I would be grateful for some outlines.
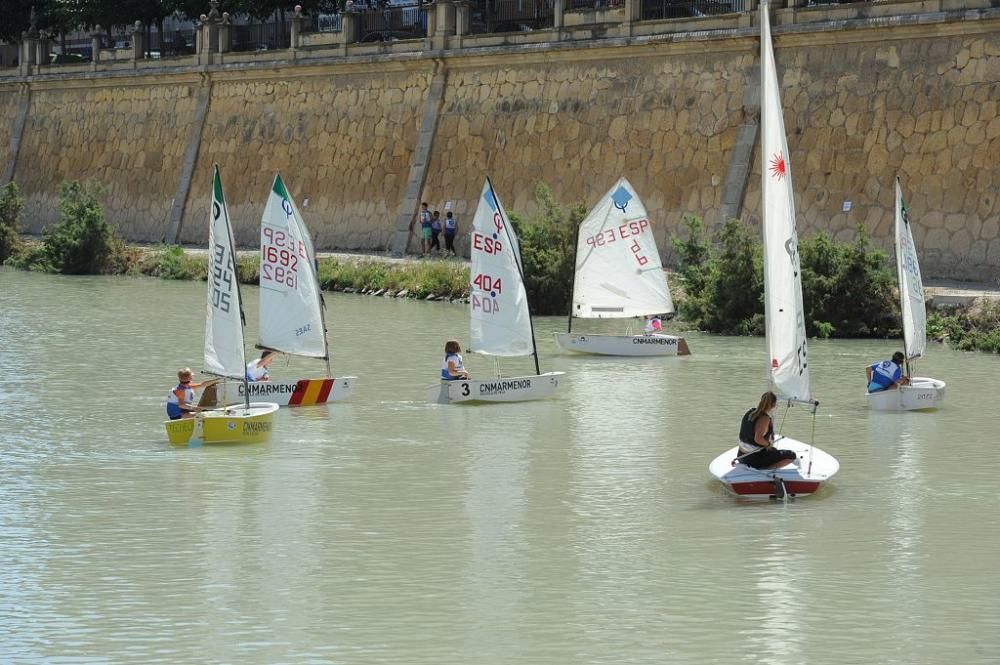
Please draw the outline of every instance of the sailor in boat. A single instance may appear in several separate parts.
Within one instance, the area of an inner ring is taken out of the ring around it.
[[[796,453],[791,450],[777,449],[773,447],[775,439],[771,414],[777,403],[777,396],[769,391],[762,395],[758,406],[747,411],[742,420],[740,428],[739,456],[736,461],[757,469],[781,468],[796,460]]]
[[[644,335],[650,335],[662,333],[662,322],[660,318],[655,316],[647,317],[644,326]]]
[[[909,377],[903,376],[902,367],[905,358],[902,352],[897,351],[893,354],[892,359],[874,363],[866,368],[866,372],[868,380],[868,392],[871,393],[893,389],[909,384]]]
[[[193,417],[196,412],[204,411],[203,407],[197,405],[195,399],[195,389],[215,385],[221,379],[214,379],[201,383],[193,383],[193,371],[189,368],[183,368],[177,372],[179,384],[172,389],[168,395],[166,407],[168,418],[174,420]]]
[[[263,382],[270,381],[268,367],[273,360],[277,357],[278,353],[271,350],[264,350],[259,359],[247,363],[246,372],[248,381],[253,382]]]
[[[456,380],[469,379],[469,373],[464,369],[463,358],[459,352],[461,347],[458,341],[454,340],[448,340],[445,345],[445,354],[441,372],[441,379],[447,381]]]

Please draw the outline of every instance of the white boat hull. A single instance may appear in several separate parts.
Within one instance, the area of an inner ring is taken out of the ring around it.
[[[348,377],[302,379],[295,381],[280,381],[252,382],[248,384],[250,391],[250,400],[263,400],[283,406],[305,406],[329,403],[349,397],[353,390],[353,384],[357,377]],[[200,406],[213,407],[221,403],[245,401],[243,382],[227,382],[211,392],[212,388],[206,389],[205,395],[199,402]]]
[[[428,392],[429,401],[444,404],[482,402],[518,402],[539,400],[550,396],[557,391],[563,372],[549,372],[541,375],[499,378],[490,380],[467,380],[441,381],[439,386],[433,386]]]
[[[839,462],[832,456],[816,447],[794,439],[785,437],[777,440],[775,444],[776,448],[794,450],[797,454],[797,462],[778,469],[756,469],[735,461],[740,454],[738,447],[731,448],[713,460],[709,466],[709,472],[735,494],[752,498],[780,498],[779,479],[782,483],[789,498],[812,494],[839,471]]]
[[[664,356],[691,355],[685,339],[681,337],[655,334],[651,335],[605,335],[566,333],[555,333],[555,340],[558,346],[569,351],[600,355],[625,356]]]
[[[937,408],[944,399],[946,384],[942,381],[925,377],[912,377],[910,385],[903,386],[893,389],[867,394],[868,403],[873,410],[884,411],[904,411],[930,409]]]

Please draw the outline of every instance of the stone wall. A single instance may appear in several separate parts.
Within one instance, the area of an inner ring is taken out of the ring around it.
[[[895,176],[900,176],[904,199],[908,205],[925,275],[982,279],[1000,278],[1000,126],[1000,41],[995,34],[935,34],[923,40],[917,30],[873,30],[852,40],[800,35],[779,39],[778,62],[801,234],[825,230],[843,241],[854,237],[859,224],[884,247],[891,247]],[[759,160],[745,200],[748,214],[759,214]],[[850,212],[844,212],[844,202],[850,202]]]
[[[412,68],[382,61],[364,66],[280,70],[271,75],[222,75],[214,82],[182,233],[183,242],[202,243],[207,234],[203,203],[209,200],[212,164],[218,162],[238,244],[257,243],[260,218],[275,174],[280,171],[320,248],[379,250],[388,248],[407,176],[431,69],[423,62]]]
[[[111,85],[104,81],[78,81],[43,83],[32,86],[31,109],[24,128],[15,177],[26,198],[25,226],[28,231],[38,233],[45,226],[59,220],[58,187],[63,180],[91,179],[101,182],[108,189],[105,204],[106,214],[124,236],[136,241],[159,241],[163,239],[171,201],[177,186],[177,178],[195,104],[196,77],[188,81],[164,78],[134,78],[118,81]]]
[[[591,204],[623,174],[631,180],[650,211],[664,255],[670,258],[669,237],[687,214],[718,224],[723,189],[740,126],[755,121],[756,107],[745,106],[748,86],[756,85],[759,42],[754,27],[701,34],[359,57],[171,71],[34,77],[30,109],[17,166],[17,180],[30,200],[26,223],[34,232],[58,218],[54,195],[60,180],[95,177],[109,185],[108,216],[130,239],[155,241],[171,235],[170,206],[181,187],[185,150],[193,140],[198,149],[180,228],[183,242],[202,244],[212,163],[220,164],[239,244],[251,245],[274,172],[281,171],[322,249],[384,250],[409,213],[400,202],[426,200],[439,210],[451,199],[460,222],[460,248],[486,174],[508,208],[532,214],[535,185],[545,181],[560,201]],[[775,27],[775,44],[801,234],[823,230],[847,240],[860,223],[886,248],[891,236],[893,178],[901,176],[926,276],[990,279],[1000,277],[1000,121],[1000,16],[975,20],[863,21]],[[743,217],[753,220],[759,213],[759,155],[747,180]],[[427,163],[415,151],[428,109],[437,111],[436,131]],[[427,102],[435,70],[446,76],[440,104]],[[0,126],[9,127],[17,105],[1,95]],[[203,125],[196,120],[197,98],[206,93],[210,101]]]
[[[537,183],[546,183],[560,202],[593,204],[624,174],[642,198],[656,229],[661,252],[669,249],[669,233],[676,231],[684,215],[696,214],[714,222],[736,130],[743,117],[742,102],[746,81],[757,73],[751,40],[731,40],[708,51],[702,43],[663,48],[593,50],[582,53],[567,51],[541,58],[496,59],[472,58],[450,63],[449,83],[436,138],[424,198],[434,205],[454,198],[461,228],[468,229],[485,175],[490,175],[499,197],[508,209],[532,212]]]
[[[11,146],[15,127],[15,122],[20,102],[21,95],[18,84],[0,85],[0,179],[4,176],[12,162]],[[0,185],[7,183],[0,180]]]

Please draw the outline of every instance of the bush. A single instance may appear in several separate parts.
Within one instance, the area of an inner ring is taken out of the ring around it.
[[[8,258],[17,253],[21,246],[20,229],[20,214],[24,204],[24,200],[16,184],[12,182],[0,188],[0,264],[4,263]]]
[[[694,217],[684,219],[689,233],[688,241],[672,238],[672,242],[680,257],[678,274],[687,296],[679,302],[679,316],[702,330],[727,334],[762,334],[764,329],[763,306],[763,269],[761,244],[755,233],[744,224],[736,220],[727,221],[714,237],[719,249],[713,248],[704,236],[702,220]]]
[[[800,243],[799,248],[802,266],[803,300],[807,318],[809,334],[824,337],[900,337],[899,306],[896,296],[896,277],[885,252],[871,249],[863,228],[859,226],[857,240],[851,244],[835,244],[828,235],[820,233]]]
[[[123,246],[115,237],[105,218],[99,199],[104,195],[103,187],[99,183],[73,181],[61,183],[59,190],[59,206],[62,220],[52,228],[43,230],[44,268],[65,274],[98,274],[104,272],[116,262],[117,256]]]
[[[799,243],[804,308],[808,335],[823,337],[889,337],[899,335],[898,306],[895,300],[895,277],[884,252],[872,250],[860,226],[857,240],[851,244],[837,244],[822,233]],[[688,240],[671,239],[680,259],[678,274],[687,294],[678,307],[681,317],[703,330],[725,334],[762,334],[764,327],[763,285],[763,256],[759,232],[736,220],[727,221],[715,236],[713,245],[706,240],[701,219],[689,218],[684,220],[688,230]]]
[[[582,203],[565,209],[556,203],[548,186],[539,183],[536,190],[536,199],[541,207],[540,213],[530,220],[524,219],[514,212],[510,213],[510,221],[518,235],[526,290],[532,312],[539,315],[568,314],[571,308],[572,290],[575,268],[574,262],[578,228],[588,212]]]
[[[207,259],[203,257],[195,258],[187,255],[181,246],[165,246],[155,251],[143,253],[137,260],[131,270],[140,274],[172,280],[204,280],[207,276]]]
[[[430,294],[451,298],[462,298],[468,295],[469,273],[466,265],[442,261],[430,261],[413,264],[394,265],[376,261],[354,261],[342,262],[335,259],[320,260],[319,271],[320,286],[325,290],[364,289],[374,290],[385,289],[393,291],[405,290],[417,297],[425,297]]]
[[[927,326],[928,338],[939,341],[945,341],[958,350],[979,350],[1000,353],[1000,301],[988,299],[978,299],[967,309],[958,311],[951,315],[935,312],[928,317]]]

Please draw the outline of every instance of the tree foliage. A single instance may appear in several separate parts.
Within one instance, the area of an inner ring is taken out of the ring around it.
[[[0,265],[16,252],[21,246],[20,231],[20,214],[24,204],[24,200],[16,184],[12,182],[0,188]]]
[[[840,245],[823,233],[799,242],[804,306],[807,332],[810,336],[831,337],[887,337],[899,334],[898,306],[895,300],[895,278],[885,253],[871,248],[860,226],[857,241]],[[763,256],[759,232],[736,220],[727,221],[709,242],[700,219],[688,217],[685,221],[688,231],[688,239],[672,238],[680,259],[679,276],[687,294],[679,308],[681,317],[703,330],[726,334],[762,334],[764,330],[763,279]]]
[[[68,181],[60,185],[59,195],[60,223],[43,231],[43,253],[48,269],[65,274],[101,274],[114,261],[118,244],[110,226],[106,220],[100,200],[105,191],[99,183],[90,182]]]
[[[566,314],[570,311],[573,279],[575,270],[574,259],[577,231],[586,214],[586,209],[581,202],[569,208],[563,208],[554,200],[550,188],[544,184],[539,184],[536,189],[536,200],[540,207],[540,212],[530,219],[524,218],[514,212],[510,212],[511,222],[519,237],[525,285],[532,312],[540,315]]]

